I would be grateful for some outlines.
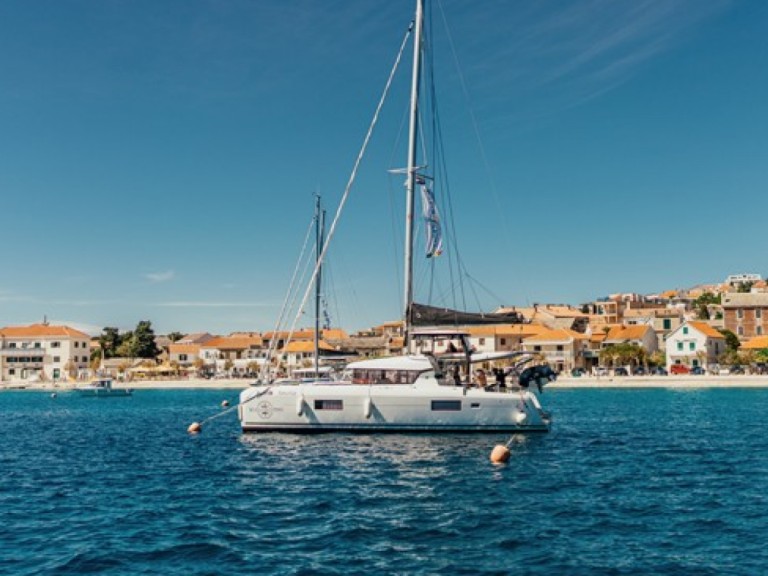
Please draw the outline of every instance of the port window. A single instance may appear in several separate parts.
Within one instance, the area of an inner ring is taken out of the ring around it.
[[[315,410],[343,410],[343,400],[314,400],[314,406]]]
[[[461,411],[461,400],[433,400],[431,403],[431,407],[432,411]]]

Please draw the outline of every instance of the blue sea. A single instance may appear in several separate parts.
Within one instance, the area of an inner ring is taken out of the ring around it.
[[[16,575],[63,574],[160,574],[164,575],[289,574],[490,574],[573,575],[662,574],[759,574],[768,573],[768,390],[724,389],[682,390],[554,389],[543,395],[555,418],[552,433],[532,436],[472,435],[242,435],[234,411],[208,422],[199,436],[188,435],[188,424],[222,413],[221,401],[237,402],[234,391],[137,391],[132,398],[97,399],[26,391],[0,393],[0,573]],[[509,463],[495,466],[488,459],[493,446],[511,441]]]

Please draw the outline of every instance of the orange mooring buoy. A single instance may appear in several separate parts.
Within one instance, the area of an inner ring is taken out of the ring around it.
[[[510,450],[506,446],[502,445],[496,445],[492,451],[490,457],[491,462],[496,463],[504,463],[508,461],[510,457]]]
[[[229,406],[229,402],[227,400],[223,400],[221,403],[222,408],[223,407],[227,407]]]
[[[201,425],[197,422],[193,422],[188,428],[188,433],[192,434],[196,434],[200,432],[201,430]]]

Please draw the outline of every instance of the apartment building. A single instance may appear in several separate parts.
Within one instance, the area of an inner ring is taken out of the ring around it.
[[[26,326],[13,326],[0,329],[0,381],[56,381],[85,375],[89,369],[90,357],[90,336],[82,332],[67,326],[56,326],[45,323]]]

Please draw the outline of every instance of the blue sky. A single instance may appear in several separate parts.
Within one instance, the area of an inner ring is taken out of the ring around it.
[[[329,212],[334,213],[413,9],[412,1],[232,1],[8,0],[0,4],[0,255],[0,325],[28,324],[43,319],[98,330],[106,325],[128,330],[149,319],[157,332],[270,330],[275,324],[319,192]],[[490,0],[481,3],[446,0],[432,5],[441,114],[457,239],[472,285],[469,309],[545,302],[577,304],[619,291],[647,293],[722,280],[729,273],[765,273],[765,215],[768,211],[768,3],[719,0],[590,0],[576,1]],[[403,186],[386,169],[404,165],[402,126],[408,79],[400,72],[329,250],[326,291],[333,324],[354,330],[400,317],[401,277],[398,204]]]

